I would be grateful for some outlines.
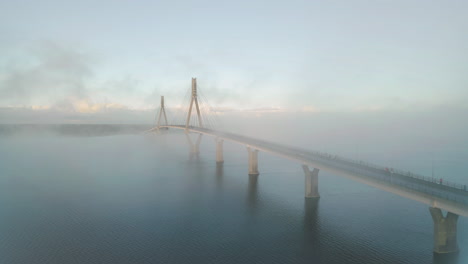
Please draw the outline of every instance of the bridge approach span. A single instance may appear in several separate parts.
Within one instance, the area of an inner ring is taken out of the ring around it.
[[[167,125],[162,127],[178,129],[210,136],[220,139],[240,144],[250,148],[269,153],[319,169],[363,183],[413,200],[463,216],[468,217],[468,192],[458,189],[419,179],[366,166],[357,162],[353,163],[331,155],[308,151],[298,148],[291,147],[246,136],[203,128],[191,126],[187,129],[184,125]]]

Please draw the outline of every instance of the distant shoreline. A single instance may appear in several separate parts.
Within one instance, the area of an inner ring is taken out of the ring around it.
[[[36,135],[48,135],[73,136],[104,136],[126,134],[137,134],[149,129],[155,125],[141,124],[0,124],[0,136],[29,135],[33,134]]]

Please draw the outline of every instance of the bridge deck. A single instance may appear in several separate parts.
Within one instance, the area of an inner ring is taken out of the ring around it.
[[[340,157],[323,153],[305,150],[236,134],[213,130],[212,129],[196,127],[189,127],[188,131],[203,134],[234,142],[295,161],[367,184],[386,191],[390,192],[436,207],[461,215],[468,217],[468,192],[465,185],[448,184],[431,178],[425,177],[410,173],[405,173],[395,170],[391,171],[381,167]],[[181,125],[161,126],[185,130],[185,126]]]

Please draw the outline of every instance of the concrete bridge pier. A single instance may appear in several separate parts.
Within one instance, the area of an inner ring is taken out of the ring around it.
[[[248,162],[249,172],[249,176],[257,176],[259,175],[258,166],[258,150],[254,149],[249,148],[251,147],[247,147],[248,155]]]
[[[447,211],[447,215],[444,217],[442,212],[440,208],[431,207],[429,208],[434,224],[434,253],[438,254],[457,253],[459,250],[457,242],[457,225],[458,215]]]
[[[318,190],[318,177],[319,169],[315,168],[311,171],[310,171],[308,166],[306,165],[302,165],[303,171],[304,169],[305,179],[305,198],[319,199],[320,197]]]
[[[224,163],[223,152],[223,144],[224,140],[222,139],[216,139],[216,160],[217,166],[219,163],[219,165]]]

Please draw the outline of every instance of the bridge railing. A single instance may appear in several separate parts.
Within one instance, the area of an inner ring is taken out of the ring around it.
[[[453,193],[442,190],[435,189],[430,186],[426,185],[422,185],[413,181],[414,182],[402,181],[397,179],[396,181],[394,177],[390,176],[391,177],[386,177],[382,179],[393,184],[395,184],[411,189],[418,191],[422,191],[433,196],[442,198],[456,202],[466,204],[468,204],[468,200],[467,196],[455,195]],[[424,177],[427,179],[420,179],[422,180],[426,180],[431,178],[429,177]],[[437,185],[439,183],[433,182]],[[421,175],[417,175],[418,178]]]
[[[408,172],[404,175],[405,171],[394,170],[394,173],[383,173],[385,168],[374,164],[345,158],[333,155],[333,156],[323,152],[309,152],[313,155],[320,157],[320,162],[324,162],[331,166],[343,169],[349,169],[350,165],[354,167],[353,171],[365,177],[369,177],[377,180],[394,184],[410,189],[423,192],[431,195],[464,204],[468,204],[468,196],[464,195],[455,195],[442,189],[437,189],[433,188],[432,184],[441,187],[438,179],[431,177],[426,177]],[[444,188],[451,188],[460,187],[464,185],[459,184],[454,187],[450,186]],[[429,184],[420,184],[420,181],[429,182]],[[415,180],[410,181],[406,180],[409,177]]]
[[[318,158],[336,162],[337,161],[355,167],[389,175],[403,177],[430,184],[437,184],[439,187],[444,186],[445,188],[454,189],[468,194],[467,185],[460,184],[445,180],[441,178],[429,177],[410,172],[374,164],[369,162],[347,158],[341,156],[330,154],[326,152],[314,151],[298,148],[294,148],[280,144],[252,138],[227,132],[220,132],[216,131],[218,134],[240,139],[244,142],[251,142],[262,145],[267,148],[275,150],[279,152],[287,152],[293,155],[299,151],[301,154],[309,156],[311,155]],[[206,128],[197,128],[197,129],[212,132],[216,132]]]
[[[468,192],[467,185],[465,185],[445,180],[442,178],[438,178],[425,176],[407,171],[400,170],[388,167],[378,165],[368,162],[346,158],[336,155],[332,155],[325,152],[312,151],[311,153],[315,154],[321,158],[325,158],[339,161],[347,163],[352,166],[365,167],[365,168],[378,171],[378,172],[387,173],[391,175],[397,175],[414,179],[447,187],[452,188],[463,191]]]

